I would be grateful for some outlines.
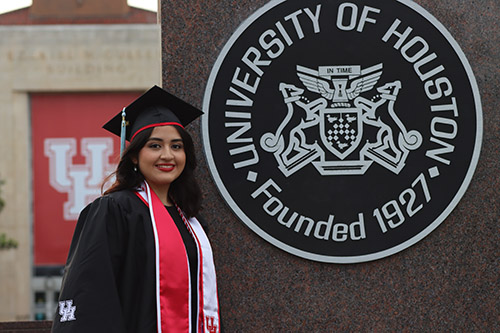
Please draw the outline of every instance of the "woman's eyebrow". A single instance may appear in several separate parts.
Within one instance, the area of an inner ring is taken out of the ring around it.
[[[148,143],[150,141],[158,141],[162,142],[165,141],[161,138],[155,137],[151,137],[148,139]],[[183,142],[183,139],[181,138],[175,138],[171,140],[169,141],[171,142]]]
[[[147,140],[150,141],[159,141],[163,142],[163,139],[155,137],[151,137]]]

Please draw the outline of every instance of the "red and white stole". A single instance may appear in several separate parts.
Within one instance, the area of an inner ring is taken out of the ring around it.
[[[145,181],[142,186],[136,192],[149,208],[155,240],[157,321],[158,332],[195,332],[216,333],[220,332],[217,290],[215,269],[211,247],[208,239],[199,221],[195,218],[186,219],[182,211],[178,208],[180,214],[190,233],[193,237],[198,249],[198,305],[191,303],[191,291],[190,285],[189,263],[184,243],[175,223],[161,201]],[[191,314],[193,310],[197,316],[197,328],[191,327]]]

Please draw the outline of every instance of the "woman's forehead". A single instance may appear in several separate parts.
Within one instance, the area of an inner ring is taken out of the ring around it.
[[[164,140],[166,139],[171,140],[175,139],[176,140],[182,140],[182,138],[179,132],[175,126],[169,125],[165,125],[167,126],[158,126],[154,127],[152,133],[151,131],[150,139],[160,139]]]

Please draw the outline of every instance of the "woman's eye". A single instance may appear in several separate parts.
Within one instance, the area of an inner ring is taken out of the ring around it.
[[[179,149],[183,149],[183,145],[181,144],[173,144],[172,147],[172,149],[179,150]]]
[[[154,148],[152,149],[161,148],[161,145],[156,143],[152,143],[147,146],[150,148]]]

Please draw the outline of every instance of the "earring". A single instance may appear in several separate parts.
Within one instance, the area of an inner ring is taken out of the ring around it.
[[[133,169],[135,173],[136,172],[139,170],[137,170],[137,166],[135,164]]]

